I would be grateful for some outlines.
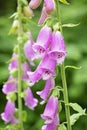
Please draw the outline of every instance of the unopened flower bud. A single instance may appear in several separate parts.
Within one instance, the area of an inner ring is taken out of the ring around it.
[[[32,18],[30,17],[33,17],[33,13],[32,9],[28,6],[24,6],[23,10],[24,16]]]
[[[14,20],[11,28],[9,32],[9,34],[17,34],[18,32],[18,24],[19,24],[18,20]]]
[[[41,2],[41,0],[31,0],[29,4],[29,6],[33,9],[34,9],[38,8]]]

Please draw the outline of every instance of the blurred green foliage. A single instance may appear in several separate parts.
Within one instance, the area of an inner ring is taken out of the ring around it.
[[[69,6],[63,5],[61,3],[61,19],[63,24],[68,23],[76,23],[74,24],[80,23],[80,25],[76,27],[72,28],[64,28],[63,31],[65,40],[67,47],[68,56],[65,63],[67,65],[75,65],[79,67],[81,66],[81,69],[79,70],[67,69],[66,72],[68,86],[69,94],[70,101],[79,103],[83,108],[87,108],[87,0],[71,0],[71,2]],[[9,74],[8,70],[8,66],[9,60],[11,57],[13,48],[17,41],[15,36],[9,36],[8,33],[12,23],[12,20],[10,19],[9,18],[11,14],[15,11],[16,3],[16,1],[14,0],[12,2],[11,0],[4,2],[5,1],[1,1],[0,8],[1,9],[0,14],[1,18],[0,16],[0,91],[2,87],[2,85],[7,79]],[[28,119],[26,123],[25,124],[25,130],[31,129],[32,130],[40,130],[43,123],[43,120],[40,119],[40,115],[43,111],[43,107],[42,106],[38,106],[35,110],[36,111],[27,110],[29,109],[25,108],[28,112]],[[79,119],[79,120],[75,125],[73,129],[76,130],[82,130],[84,127],[84,130],[87,130],[87,117],[83,117]],[[29,23],[30,30],[32,31],[34,39],[36,39],[36,37],[40,28],[35,25],[32,25],[35,23]],[[0,113],[2,112],[6,101],[4,96],[1,91],[0,93]],[[33,91],[35,94],[36,90],[41,90],[44,86],[44,84],[41,80],[40,82],[36,84],[33,88]],[[36,14],[34,18],[32,19],[37,22],[40,16],[41,8],[39,8],[39,10],[33,13],[35,13]],[[63,121],[64,117],[64,113],[61,113],[60,119],[61,118]],[[2,122],[1,120],[0,126],[4,124]],[[60,79],[58,82],[56,79],[56,83],[59,82],[60,84]],[[34,95],[38,98],[39,98],[36,94]]]

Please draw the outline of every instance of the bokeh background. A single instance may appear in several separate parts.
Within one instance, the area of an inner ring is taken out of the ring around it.
[[[65,63],[67,65],[75,65],[79,67],[81,66],[81,69],[79,70],[67,69],[66,72],[68,87],[68,89],[70,101],[79,103],[83,108],[87,108],[87,0],[70,0],[70,4],[69,6],[63,5],[61,3],[61,19],[63,24],[66,23],[73,23],[77,24],[80,23],[79,26],[72,28],[64,28],[63,31],[65,40],[67,47],[68,56]],[[8,33],[12,23],[12,21],[13,19],[8,18],[16,11],[16,0],[8,0],[10,1],[4,0],[0,0],[0,113],[4,111],[4,108],[6,101],[5,95],[3,95],[1,90],[2,88],[3,83],[7,80],[9,74],[8,69],[8,64],[10,57],[11,59],[12,51],[14,46],[17,42],[16,40],[16,36],[10,35],[9,37]],[[35,110],[36,111],[32,111],[25,107],[24,110],[25,108],[28,112],[28,119],[26,123],[24,124],[25,126],[25,130],[41,130],[41,126],[43,125],[43,121],[40,117],[40,115],[43,111],[44,107],[39,105]],[[87,130],[87,116],[85,116],[80,118],[73,128],[73,130],[83,130],[81,129]],[[29,23],[29,26],[35,40],[40,28],[38,26],[34,25],[31,23]],[[41,80],[40,82],[36,84],[33,88],[33,89],[34,94],[37,90],[41,90],[43,88],[44,84]],[[37,22],[40,16],[41,10],[41,6],[37,11],[33,12],[35,13],[35,17],[32,19]],[[65,117],[65,115],[63,111],[60,116],[61,120],[63,121]],[[0,127],[2,127],[4,126],[3,121],[2,122],[0,118]],[[56,77],[56,83],[59,83],[60,85],[60,77],[58,80]],[[35,94],[35,95],[40,101],[39,96],[38,96]]]

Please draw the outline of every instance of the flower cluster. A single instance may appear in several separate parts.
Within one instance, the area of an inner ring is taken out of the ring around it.
[[[34,41],[30,33],[29,35],[30,39],[25,43],[23,48],[24,52],[24,55],[28,61],[27,63],[25,59],[22,61],[21,68],[21,82],[23,82],[22,87],[22,93],[24,101],[26,106],[33,110],[37,106],[38,102],[39,101],[35,98],[34,97],[32,92],[31,87],[41,79],[45,80],[46,81],[44,89],[41,91],[35,92],[41,97],[42,101],[41,104],[47,102],[44,112],[41,115],[41,117],[45,120],[45,124],[42,128],[42,130],[56,130],[59,124],[58,109],[58,99],[55,95],[51,94],[51,90],[54,89],[55,85],[54,76],[55,78],[56,74],[55,69],[57,65],[62,64],[67,54],[66,49],[66,48],[63,37],[60,31],[52,31],[52,28],[45,24],[41,29],[37,37],[36,41]],[[6,106],[4,111],[1,115],[1,117],[5,122],[6,123],[10,123],[14,124],[19,123],[19,119],[15,116],[18,110],[16,107],[15,102],[14,94],[15,94],[15,96],[18,91],[18,75],[17,77],[19,63],[18,62],[19,57],[18,53],[14,52],[12,56],[12,58],[8,68],[10,73],[10,75],[7,82],[3,85],[3,90],[2,88],[3,93],[7,95],[7,100]],[[55,4],[54,0],[44,0],[44,3],[41,15],[39,22],[39,24],[42,24],[50,15],[54,10],[55,8]],[[31,11],[39,6],[41,2],[41,0],[31,0],[29,4],[29,7]],[[29,65],[33,66],[35,65],[34,62],[35,59],[40,59],[40,61],[36,69],[32,72]],[[23,85],[24,83],[24,87]]]
[[[7,97],[8,100],[6,104],[5,111],[1,114],[1,118],[6,122],[4,123],[9,123],[14,124],[19,123],[19,121],[15,116],[15,112],[16,114],[18,110],[15,105],[15,100],[16,100],[14,96],[14,93],[15,95],[18,91],[18,80],[17,76],[18,66],[18,55],[15,53],[13,53],[11,61],[8,68],[10,72],[11,75],[10,76],[8,79],[8,81],[4,84],[2,89],[3,93],[7,95],[8,99]],[[31,71],[29,66],[27,62],[23,62],[21,66],[22,76],[22,82],[27,83],[26,86],[28,87],[24,88],[23,87],[24,98],[23,96],[25,103],[25,105],[31,109],[33,110],[37,105],[38,104],[38,100],[35,98],[34,98],[31,90],[28,86],[28,79],[27,70],[28,72]]]
[[[36,59],[40,58],[41,60],[38,66],[34,72],[29,71],[27,72],[29,80],[31,85],[37,82],[42,78],[43,80],[47,80],[52,77],[56,76],[55,69],[57,64],[62,64],[62,63],[64,60],[66,55],[67,55],[66,51],[66,47],[64,41],[64,40],[61,33],[59,31],[53,32],[52,32],[51,28],[46,25],[40,30],[40,31],[38,35],[37,39],[35,43],[31,44],[31,41],[27,42],[24,47],[24,51],[26,56],[27,56],[28,60],[30,58],[32,62],[35,58]],[[31,45],[31,49],[30,51],[30,47]]]
[[[40,25],[43,24],[46,19],[50,17],[51,13],[55,10],[55,4],[54,0],[44,0],[44,2],[41,14],[38,24]],[[38,8],[41,3],[41,0],[31,0],[29,4],[29,8],[32,10],[36,9],[37,8]]]
[[[46,80],[46,83],[44,89],[41,91],[35,92],[41,97],[42,101],[41,104],[45,103],[47,100],[47,104],[44,112],[41,116],[42,118],[46,120],[45,123],[45,124],[42,128],[42,130],[56,130],[56,129],[59,124],[59,119],[57,114],[58,110],[58,98],[53,95],[50,96],[50,94],[51,90],[55,87],[55,83],[54,78],[56,75],[55,69],[58,64],[62,64],[67,54],[66,51],[66,47],[62,35],[59,31],[53,32],[52,33],[52,29],[46,25],[41,28],[35,43],[34,40],[32,45],[32,40],[29,41],[25,44],[24,49],[25,54],[29,60],[30,59],[33,63],[34,59],[40,59],[40,61],[35,71],[28,71],[27,73],[28,77],[29,85],[32,86],[36,83],[41,79]],[[31,51],[29,48],[31,45]]]

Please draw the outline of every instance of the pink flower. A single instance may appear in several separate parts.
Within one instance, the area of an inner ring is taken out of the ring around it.
[[[45,80],[49,79],[51,76],[55,76],[57,74],[55,74],[56,60],[52,59],[47,55],[45,55],[45,56],[40,63],[38,67],[39,67],[40,71],[38,72],[42,74],[42,79]]]
[[[59,118],[57,114],[54,118],[54,120],[50,123],[45,124],[42,128],[42,130],[56,130],[56,129],[59,124]]]
[[[16,92],[17,90],[17,83],[16,79],[12,78],[14,77],[9,77],[7,82],[3,85],[3,90],[2,88],[3,93],[7,94],[11,92]]]
[[[6,123],[11,122],[12,119],[14,115],[15,109],[15,103],[11,101],[8,101],[6,105],[5,110],[1,115],[1,117]]]
[[[38,103],[38,101],[35,97],[34,99],[32,92],[30,88],[29,88],[25,90],[25,93],[26,95],[24,99],[26,107],[27,106],[31,109],[33,110],[37,105]]]
[[[44,123],[48,124],[52,123],[55,118],[57,114],[58,108],[58,101],[57,97],[51,96],[48,101],[47,103],[43,114],[41,114],[41,117],[47,121]]]
[[[22,80],[27,80],[28,78],[27,71],[31,71],[29,66],[27,62],[25,62],[23,63],[21,69],[22,67]]]
[[[52,59],[58,60],[57,61],[58,64],[63,62],[65,58],[67,53],[66,52],[66,48],[62,34],[58,31],[57,32],[53,32],[52,37],[52,41],[49,53],[49,57]]]
[[[38,8],[41,2],[41,0],[31,0],[29,4],[29,6],[33,9],[34,9]]]
[[[39,73],[40,71],[39,67],[33,72],[27,72],[28,76],[29,84],[30,86],[34,85],[34,83],[38,82],[42,77],[41,73]]]
[[[53,10],[54,12],[55,7],[55,3],[54,0],[44,0],[44,2],[46,9],[47,13],[50,14]]]
[[[45,25],[40,31],[38,35],[37,40],[35,44],[33,46],[34,51],[36,52],[37,58],[44,56],[46,52],[47,51],[51,41],[51,35],[52,33],[51,28]]]
[[[53,78],[49,78],[46,82],[44,89],[42,91],[38,91],[37,94],[41,96],[40,97],[44,100],[46,100],[51,90],[55,85],[54,79]]]
[[[42,9],[41,15],[38,23],[40,25],[42,25],[49,16],[46,11],[46,7],[44,6]]]
[[[24,46],[24,52],[26,57],[29,61],[31,65],[34,65],[33,61],[35,57],[35,55],[32,47],[33,43],[33,42],[34,41],[30,40],[26,42]]]
[[[17,54],[13,53],[11,63],[10,61],[9,68],[8,67],[9,71],[13,71],[11,70],[16,69],[18,68],[18,61],[17,57],[18,59]]]

